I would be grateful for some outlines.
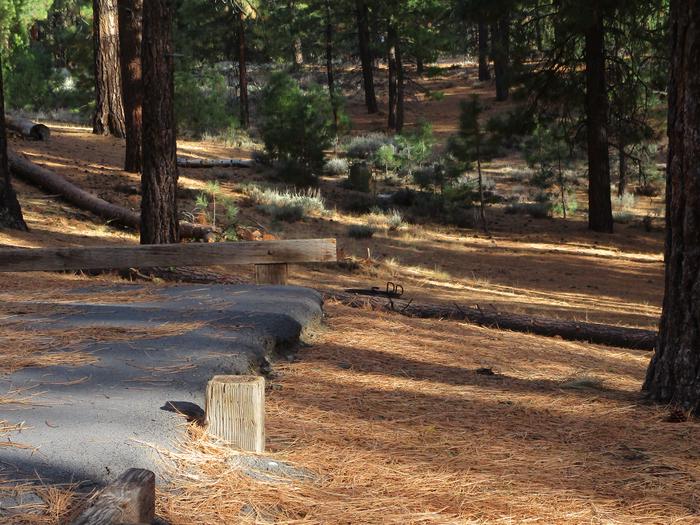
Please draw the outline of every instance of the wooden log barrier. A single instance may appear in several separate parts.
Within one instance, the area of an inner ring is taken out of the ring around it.
[[[141,469],[130,469],[125,472],[115,481],[106,487],[96,495],[91,505],[84,510],[77,518],[71,521],[71,525],[149,525],[153,522],[155,515],[155,476],[152,471]]]
[[[265,446],[265,433],[264,429],[265,415],[265,381],[264,377],[245,375],[221,375],[212,377],[207,386],[205,405],[207,432],[211,435],[221,439],[236,448],[246,451],[258,453],[264,452]]]
[[[336,260],[336,239],[300,239],[298,240],[248,241],[232,243],[197,243],[61,248],[0,248],[0,272],[87,270],[95,270],[129,268],[255,264],[270,265],[293,263],[328,262]]]

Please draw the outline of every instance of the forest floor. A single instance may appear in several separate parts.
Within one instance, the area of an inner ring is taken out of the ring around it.
[[[508,332],[451,321],[414,319],[327,303],[327,328],[299,353],[298,362],[281,365],[268,399],[267,433],[270,454],[312,473],[311,478],[280,484],[247,478],[224,460],[230,453],[191,428],[180,455],[171,459],[172,483],[159,487],[159,514],[173,523],[225,523],[233,521],[307,523],[700,523],[700,436],[696,420],[674,422],[666,408],[646,405],[639,394],[650,353]],[[271,176],[263,170],[228,169],[181,170],[181,210],[194,210],[194,200],[212,179],[239,205],[241,222],[254,229],[262,227],[281,238],[336,237],[344,264],[293,267],[291,283],[331,290],[401,283],[414,302],[454,304],[655,329],[663,292],[663,236],[658,219],[650,232],[635,222],[618,226],[613,236],[588,232],[583,209],[568,219],[508,215],[497,204],[489,208],[490,232],[431,224],[409,224],[395,232],[380,230],[370,239],[350,239],[347,228],[363,219],[342,209],[353,195],[333,178],[324,176],[320,189],[331,212],[292,223],[276,223],[246,200],[243,184],[268,184]],[[12,139],[10,147],[108,200],[138,210],[138,177],[121,171],[123,143],[113,138],[93,136],[86,128],[52,124],[53,139],[45,144]],[[137,243],[136,233],[113,227],[19,181],[17,188],[31,232],[0,231],[1,244],[24,246],[69,246]],[[476,83],[462,71],[449,71],[424,83],[445,93],[441,101],[411,99],[407,105],[409,125],[427,118],[441,140],[455,132],[459,101],[475,92],[493,109],[492,86]],[[94,277],[41,274],[26,276],[0,274],[0,300],[60,293],[61,287],[74,287]],[[17,523],[57,523],[71,505],[70,489],[46,486],[41,513],[15,517]],[[214,142],[179,141],[180,153],[203,158],[247,158],[254,151]],[[490,162],[486,168],[499,187],[511,187],[524,161],[513,155]],[[384,129],[383,116],[365,116],[358,100],[348,105],[356,133]],[[639,218],[662,207],[658,199],[639,199],[634,210]],[[217,268],[244,281],[252,281],[252,268]],[[12,436],[12,421],[0,431]]]

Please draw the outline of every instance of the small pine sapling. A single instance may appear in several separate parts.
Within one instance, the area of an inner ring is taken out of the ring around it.
[[[479,102],[478,96],[474,95],[470,101],[461,101],[461,109],[459,130],[458,134],[451,137],[448,143],[448,151],[457,167],[462,172],[472,169],[474,163],[477,169],[479,198],[480,204],[479,216],[484,230],[488,232],[488,227],[485,210],[484,183],[482,172],[482,162],[488,160],[494,156],[498,148],[498,135],[484,131],[479,121],[483,108]]]
[[[538,121],[530,138],[526,143],[526,160],[529,167],[535,170],[532,180],[534,185],[544,190],[554,188],[559,202],[556,207],[560,209],[565,220],[569,211],[573,208],[568,197],[569,183],[566,172],[572,161],[572,149],[566,138],[566,130],[558,123],[548,124],[542,121]]]

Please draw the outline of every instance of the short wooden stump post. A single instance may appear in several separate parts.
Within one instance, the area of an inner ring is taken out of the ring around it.
[[[205,405],[207,430],[212,435],[242,450],[258,453],[264,452],[265,442],[264,422],[265,418],[265,381],[264,377],[245,375],[221,375],[212,377],[207,386]]]
[[[276,263],[274,264],[256,264],[255,268],[256,284],[261,285],[287,285],[288,281],[288,265],[285,263]]]

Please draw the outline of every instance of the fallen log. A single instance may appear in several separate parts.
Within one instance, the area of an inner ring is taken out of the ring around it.
[[[226,167],[249,168],[254,166],[255,162],[251,160],[233,159],[195,159],[183,157],[177,157],[177,166],[185,168],[203,168]]]
[[[657,331],[594,323],[556,319],[486,310],[461,306],[425,305],[417,305],[409,301],[392,299],[391,301],[349,293],[335,292],[324,292],[324,298],[336,300],[350,307],[369,307],[376,310],[387,310],[411,317],[461,320],[482,326],[546,336],[558,336],[565,340],[582,341],[624,348],[644,350],[654,350],[657,338]]]
[[[50,129],[45,125],[33,122],[28,119],[6,115],[6,124],[7,128],[20,134],[25,137],[34,139],[35,140],[47,141],[50,137]]]
[[[61,176],[14,153],[9,153],[9,164],[12,172],[26,181],[52,193],[58,194],[65,200],[81,209],[91,212],[108,221],[138,230],[140,226],[140,215],[132,211],[104,200],[78,187]],[[208,240],[213,236],[213,229],[186,222],[180,222],[180,237],[189,238]]]
[[[91,505],[72,521],[70,525],[149,525],[153,522],[155,515],[155,476],[152,471],[141,469],[129,469],[115,481],[107,486],[96,495]]]

